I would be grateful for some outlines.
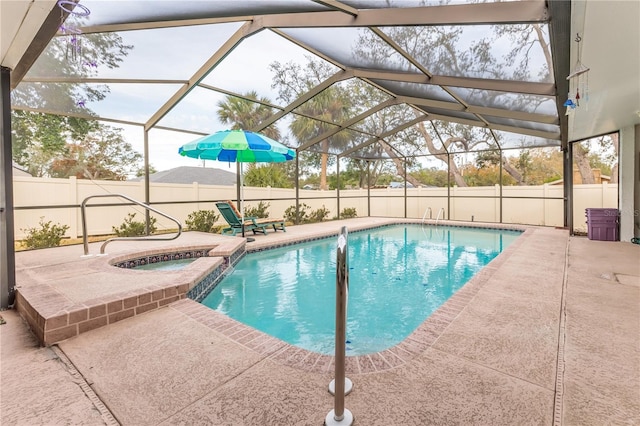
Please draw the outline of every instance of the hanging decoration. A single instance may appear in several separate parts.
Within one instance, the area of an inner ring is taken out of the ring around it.
[[[569,92],[567,100],[564,104],[567,108],[566,115],[570,115],[574,109],[580,106],[581,100],[584,105],[589,99],[589,81],[588,77],[590,69],[581,62],[581,47],[580,43],[582,39],[578,32],[574,41],[577,43],[577,62],[571,73],[567,76],[567,80],[569,80]]]
[[[58,0],[57,5],[61,11],[61,21],[59,29],[62,34],[66,36],[67,41],[65,54],[65,58],[68,62],[77,66],[96,66],[95,64],[84,60],[82,54],[82,31],[78,28],[74,26],[72,22],[64,18],[68,15],[75,17],[86,17],[90,15],[90,10],[85,6],[70,0]]]

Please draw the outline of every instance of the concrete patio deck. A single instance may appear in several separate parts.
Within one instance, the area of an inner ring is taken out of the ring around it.
[[[359,425],[565,425],[640,424],[640,246],[622,242],[591,241],[581,237],[570,237],[565,230],[531,227],[404,342],[385,352],[363,357],[349,357],[347,366],[354,388],[345,403]],[[109,305],[134,291],[139,299],[150,285],[133,271],[104,270],[104,258],[81,259],[82,246],[17,253],[18,291],[43,304],[47,298],[66,305],[46,308],[80,312],[105,305],[106,326],[97,326],[43,348],[15,310],[0,312],[8,323],[1,326],[0,424],[98,424],[149,425],[165,424],[252,425],[320,425],[333,406],[333,398],[326,390],[332,376],[332,360],[290,346],[239,324],[193,301],[180,297],[152,310],[136,312],[128,318],[109,318]],[[335,234],[344,223],[350,230],[390,223],[386,218],[360,218],[354,220],[288,227],[286,231],[256,236],[248,250],[329,233]],[[236,238],[186,232],[183,244],[193,246],[238,243]],[[108,251],[117,258],[136,244],[167,246],[169,242],[139,243],[112,242]],[[163,296],[176,274],[164,274]],[[210,264],[191,272],[194,276],[216,263],[210,259],[198,259]]]

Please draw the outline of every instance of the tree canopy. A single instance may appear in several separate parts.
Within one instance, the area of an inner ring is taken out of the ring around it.
[[[124,179],[123,173],[130,173],[134,168],[130,161],[139,162],[142,157],[134,151],[131,145],[124,142],[119,132],[94,120],[76,117],[30,112],[29,108],[56,109],[79,115],[95,115],[86,104],[104,99],[109,92],[108,86],[79,83],[34,83],[22,84],[11,93],[13,103],[19,107],[12,109],[12,159],[25,167],[31,175],[42,177],[51,176],[60,177],[75,176],[86,178]],[[50,45],[37,60],[32,70],[33,76],[46,75],[53,69],[62,76],[90,77],[97,74],[98,67],[116,68],[133,47],[124,44],[120,36],[114,33],[58,36],[51,40]],[[108,158],[115,153],[113,160]],[[84,152],[87,148],[93,152]]]

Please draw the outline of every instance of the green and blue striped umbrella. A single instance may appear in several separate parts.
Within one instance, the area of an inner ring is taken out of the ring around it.
[[[208,135],[183,145],[178,151],[180,155],[205,160],[215,160],[229,162],[253,163],[258,162],[276,163],[295,159],[295,151],[272,139],[260,134],[243,130],[225,130]]]
[[[242,223],[244,223],[244,217],[242,171],[242,163],[253,163],[257,162],[274,163],[282,162],[294,159],[296,155],[295,151],[272,139],[260,134],[243,130],[225,130],[208,135],[188,143],[179,148],[178,153],[183,156],[206,160],[215,160],[229,162],[237,162],[239,167],[240,184],[239,189],[240,197],[240,209],[242,217]],[[245,237],[245,230],[243,225],[241,236]]]

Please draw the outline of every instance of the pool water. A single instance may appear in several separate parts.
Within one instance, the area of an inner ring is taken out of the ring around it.
[[[439,226],[398,225],[349,234],[348,243],[349,275],[349,295],[347,315],[347,355],[360,355],[381,351],[401,342],[476,273],[519,236],[521,232],[513,231]],[[324,354],[333,354],[335,341],[335,302],[337,237],[248,254],[233,269],[201,303],[241,322],[301,348]]]
[[[167,261],[163,261],[154,263],[150,263],[143,265],[137,266],[133,269],[138,270],[163,271],[172,271],[179,270],[185,267],[197,259],[191,258],[188,259],[178,259]]]

